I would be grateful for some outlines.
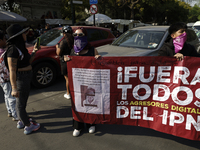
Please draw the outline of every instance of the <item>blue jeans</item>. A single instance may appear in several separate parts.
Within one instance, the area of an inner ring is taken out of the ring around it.
[[[13,114],[11,115],[15,118],[17,118],[17,115],[15,107],[16,107],[16,100],[11,94],[12,87],[11,86],[10,82],[6,82],[4,83],[0,83],[0,85],[2,88],[4,92],[4,95],[5,103],[8,113]]]
[[[30,90],[30,84],[32,77],[32,71],[28,71],[30,72],[22,73],[24,74],[17,73],[17,89],[19,92],[19,96],[20,97],[16,98],[17,104],[16,102],[17,108],[17,115],[18,115],[20,120],[22,121],[24,125],[29,125],[30,121],[29,123],[29,118],[27,114],[26,109],[28,99]]]

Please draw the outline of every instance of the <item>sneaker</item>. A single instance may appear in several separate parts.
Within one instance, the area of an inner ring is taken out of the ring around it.
[[[64,96],[66,99],[70,99],[71,98],[70,94],[66,94],[68,93],[64,94]]]
[[[12,117],[12,113],[8,113],[8,117]]]
[[[81,130],[74,129],[73,134],[74,137],[76,137],[80,135],[80,132]]]
[[[24,125],[22,121],[20,119],[17,123],[17,128],[20,129],[24,128]],[[29,118],[29,121],[32,122],[32,118]]]
[[[89,129],[89,133],[94,133],[95,131],[95,126],[91,126]]]
[[[22,121],[19,120],[17,123],[17,128],[20,129],[24,128],[24,123],[23,125]]]
[[[32,133],[30,132],[36,131],[40,128],[40,124],[38,123],[36,123],[30,122],[30,126],[25,126],[24,130],[24,134],[27,134],[25,135]]]

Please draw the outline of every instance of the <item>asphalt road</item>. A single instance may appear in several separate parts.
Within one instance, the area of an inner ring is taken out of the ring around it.
[[[200,141],[193,141],[177,137],[167,134],[155,131],[150,129],[139,127],[120,125],[97,125],[95,134],[89,134],[87,130],[83,130],[83,131],[79,137],[73,137],[72,134],[73,131],[72,124],[71,104],[70,100],[66,100],[63,96],[65,92],[65,81],[61,78],[52,86],[47,88],[41,89],[32,88],[28,102],[27,109],[28,115],[41,124],[41,128],[37,131],[29,135],[23,135],[23,129],[16,129],[16,122],[12,121],[11,118],[7,117],[7,113],[4,101],[2,89],[0,87],[0,116],[1,120],[0,127],[0,150],[76,150],[74,149],[83,150],[100,150],[104,149],[113,150],[200,150]]]

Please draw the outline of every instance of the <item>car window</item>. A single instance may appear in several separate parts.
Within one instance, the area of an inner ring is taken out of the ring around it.
[[[50,30],[40,36],[40,37],[41,38],[40,45],[45,46],[53,46],[55,45],[62,39],[63,35],[61,32],[62,31],[57,29],[54,29]],[[33,41],[34,44],[36,41]]]
[[[200,26],[194,26],[191,28],[195,29],[200,30]]]
[[[187,31],[186,29],[187,37],[187,42],[189,42],[194,41],[197,37],[196,33],[192,30],[188,29]]]
[[[117,39],[117,40],[112,43],[112,45],[122,46],[127,47],[134,47],[138,48],[153,49],[157,48],[157,47],[160,43],[163,37],[165,32],[163,31],[156,31],[138,30],[130,30],[128,31]]]
[[[199,39],[200,37],[200,32],[199,30],[196,34]]]
[[[103,39],[107,39],[109,34],[107,31],[103,30],[99,31],[101,32]]]
[[[87,29],[87,34],[89,35],[87,35],[89,43],[90,42],[104,39],[103,35],[101,34],[100,30],[94,29]]]

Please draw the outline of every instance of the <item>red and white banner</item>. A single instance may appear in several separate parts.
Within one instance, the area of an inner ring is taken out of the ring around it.
[[[118,124],[138,126],[149,128],[162,132],[189,139],[194,140],[200,140],[200,58],[192,57],[187,57],[182,61],[178,61],[172,57],[102,57],[96,60],[94,57],[89,57],[75,56],[67,64],[70,90],[72,97],[72,111],[74,119],[81,122],[99,124]]]

